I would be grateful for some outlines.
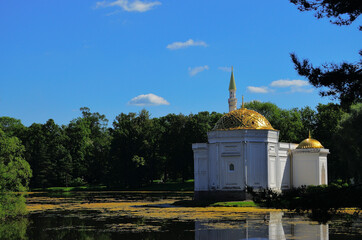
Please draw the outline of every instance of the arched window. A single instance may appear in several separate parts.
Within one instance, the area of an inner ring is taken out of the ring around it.
[[[230,164],[229,167],[229,171],[234,171],[234,164]]]

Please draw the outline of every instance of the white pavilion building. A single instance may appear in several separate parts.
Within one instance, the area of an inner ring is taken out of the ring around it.
[[[272,189],[276,191],[280,191],[304,185],[316,185],[327,184],[327,157],[329,150],[324,148],[321,143],[310,136],[299,144],[279,142],[279,131],[274,129],[266,118],[257,112],[243,107],[237,110],[236,86],[232,70],[229,87],[229,112],[219,119],[212,131],[208,132],[208,143],[196,143],[192,145],[194,156],[195,199],[233,199],[238,200],[247,198],[246,187],[249,186],[255,189]]]

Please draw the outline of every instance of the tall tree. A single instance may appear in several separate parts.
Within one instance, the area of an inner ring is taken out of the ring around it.
[[[25,150],[24,146],[21,144],[20,140],[16,137],[10,137],[6,135],[4,131],[0,127],[0,192],[10,192],[8,191],[17,192],[21,192],[26,191],[29,183],[29,180],[32,175],[29,163],[25,160],[23,155]]]
[[[310,132],[308,131],[315,132],[316,128],[316,120],[317,122],[316,116],[317,112],[308,106],[301,108],[299,111],[301,118],[302,125],[301,134],[307,137],[307,133]]]
[[[5,117],[0,117],[0,126],[5,133],[9,136],[13,136],[18,137],[22,141],[26,130],[26,128],[21,122],[21,120],[9,117],[3,116]]]
[[[149,176],[146,170],[148,165],[150,167],[150,158],[153,156],[151,143],[152,143],[151,137],[152,122],[149,114],[146,110],[142,110],[139,114],[133,113],[126,114],[122,113],[116,117],[116,119],[113,123],[114,128],[111,132],[112,137],[110,157],[110,184],[125,187],[136,187],[148,181]]]
[[[67,137],[61,127],[55,124],[54,120],[50,119],[44,124],[33,124],[28,128],[24,143],[26,148],[26,158],[30,163],[34,173],[34,176],[31,182],[31,187],[66,186],[71,182],[72,159],[70,153],[66,148]]]
[[[328,176],[330,180],[341,178],[345,178],[346,172],[344,167],[343,158],[341,160],[339,155],[337,146],[340,141],[337,136],[336,138],[336,133],[338,129],[339,124],[344,113],[340,105],[332,103],[327,104],[320,104],[317,106],[316,121],[316,126],[315,130],[312,134],[312,137],[320,141],[325,148],[330,149],[330,153],[328,157]]]
[[[184,154],[189,152],[187,151],[185,153],[185,146],[187,142],[186,137],[186,130],[187,116],[180,114],[179,115],[173,114],[169,114],[165,116],[160,118],[161,123],[164,128],[164,131],[160,141],[161,141],[161,153],[165,156],[166,160],[164,168],[164,172],[163,176],[165,180],[182,178],[185,173],[185,168],[184,161],[188,161]],[[191,149],[191,145],[188,145],[190,151]]]
[[[0,128],[0,220],[10,216],[24,215],[26,211],[25,197],[15,192],[22,192],[27,191],[30,177],[32,173],[28,162],[23,158],[24,147],[21,142],[17,137],[10,137]]]
[[[110,141],[109,135],[107,127],[108,121],[104,115],[97,113],[99,112],[92,113],[88,107],[80,108],[82,116],[71,121],[65,128],[66,133],[68,137],[67,149],[69,150],[73,160],[73,172],[72,174],[74,178],[79,179],[79,183],[83,182],[92,183],[99,183],[105,179],[103,179],[107,172],[107,163]]]
[[[31,179],[30,186],[33,187],[45,187],[51,185],[46,178],[47,173],[51,173],[53,169],[50,160],[47,156],[47,144],[45,136],[44,136],[42,124],[33,123],[27,130],[26,139],[24,143],[26,151],[25,155],[27,160],[31,166],[33,173],[33,178]]]
[[[88,169],[88,173],[86,177],[87,182],[94,184],[98,184],[105,180],[105,176],[108,170],[108,160],[107,162],[109,151],[111,138],[108,129],[108,120],[104,115],[97,112],[92,113],[88,107],[84,107],[80,109],[82,113],[82,117],[78,119],[79,122],[83,122],[90,131],[89,140],[89,144],[86,152],[85,159],[87,163]]]
[[[337,64],[332,63],[324,64],[320,67],[314,67],[308,59],[299,60],[296,54],[292,53],[291,58],[299,75],[306,77],[312,85],[320,89],[320,96],[329,96],[340,101],[341,105],[347,110],[351,104],[357,103],[362,101],[362,51],[359,51],[360,61],[352,63],[344,62]],[[331,22],[340,25],[349,25],[360,16],[362,9],[361,1],[357,0],[290,0],[290,2],[298,6],[299,11],[315,11],[318,18],[327,17],[332,18]],[[362,30],[362,26],[360,26],[360,30]]]
[[[336,147],[338,150],[340,160],[342,160],[343,164],[343,168],[345,168],[347,173],[345,178],[353,179],[355,182],[360,183],[362,182],[362,137],[361,139],[362,127],[361,125],[362,121],[362,103],[352,105],[350,111],[343,116],[338,130],[337,132]]]

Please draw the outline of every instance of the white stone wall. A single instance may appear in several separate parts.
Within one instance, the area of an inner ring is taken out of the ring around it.
[[[221,149],[219,161],[220,165],[220,183],[221,189],[228,190],[237,190],[244,189],[244,179],[243,174],[244,176],[243,165],[241,155],[241,142],[232,142],[230,143],[220,143],[219,145]]]
[[[293,183],[293,187],[299,187],[303,185],[319,185],[328,183],[327,179],[327,155],[330,151],[327,149],[296,149],[292,151],[293,157],[292,155]]]
[[[269,174],[268,175],[268,188],[277,189],[278,189],[279,186],[278,181],[279,168],[278,170],[279,165],[278,156],[278,148],[277,143],[270,143],[269,142],[267,152],[268,150],[268,170]]]
[[[247,185],[256,188],[267,188],[268,184],[267,181],[267,177],[268,172],[267,167],[268,167],[267,160],[266,148],[266,144],[261,142],[249,142],[245,145],[247,145],[246,155],[247,167]]]
[[[197,143],[193,144],[194,158],[195,191],[210,191],[219,190],[226,191],[245,190],[246,185],[256,188],[270,188],[278,191],[304,185],[319,185],[328,183],[327,168],[327,159],[328,149],[296,149],[297,145],[292,143],[278,143],[278,136],[279,132],[274,130],[236,130],[228,131],[212,131],[208,133],[208,137],[209,143]]]
[[[244,190],[246,185],[258,188],[262,187],[265,188],[269,186],[269,181],[268,179],[270,168],[272,172],[272,178],[274,178],[274,184],[276,187],[276,171],[278,132],[270,130],[234,130],[230,131],[213,131],[208,133],[209,145],[210,166],[209,171],[209,185],[212,189],[221,190]],[[270,145],[274,152],[269,155],[268,148]],[[230,171],[230,164],[234,164],[234,171]],[[273,162],[271,165],[269,161]]]
[[[281,189],[282,190],[291,188],[291,173],[292,175],[291,168],[291,150],[295,149],[298,145],[299,144],[289,143],[284,143],[280,142],[278,145],[278,154],[277,176],[277,188]]]
[[[218,160],[219,152],[219,144],[215,143],[210,143],[209,146],[209,174],[208,178],[209,190],[213,190],[220,189],[220,182],[219,173],[220,165]]]
[[[209,165],[208,156],[208,144],[206,143],[194,143],[192,146],[194,153],[194,183],[195,191],[206,191],[209,189],[208,182],[208,167],[209,169],[208,163]]]
[[[321,185],[322,184],[328,184],[328,178],[327,163],[327,159],[326,155],[324,158],[324,156],[320,156],[319,161],[320,176],[319,180]]]

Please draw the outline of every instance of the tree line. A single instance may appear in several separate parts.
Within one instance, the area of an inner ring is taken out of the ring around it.
[[[203,112],[186,116],[182,114],[171,114],[158,118],[150,118],[149,111],[143,110],[138,113],[120,113],[113,122],[112,127],[108,128],[108,121],[104,115],[90,112],[89,108],[81,108],[81,116],[73,120],[69,124],[60,126],[50,119],[44,124],[35,123],[28,127],[24,126],[20,120],[8,117],[0,117],[0,128],[9,136],[20,139],[25,149],[23,156],[30,165],[33,173],[29,187],[72,186],[87,184],[105,184],[109,186],[126,187],[137,187],[143,184],[151,183],[154,179],[171,180],[193,178],[193,153],[191,147],[192,142],[207,142],[206,132],[210,130],[222,114]]]
[[[89,108],[81,108],[81,116],[73,120],[69,124],[60,126],[50,119],[44,124],[34,123],[28,127],[24,126],[20,120],[8,117],[0,117],[0,123],[1,135],[2,139],[7,138],[15,147],[13,159],[25,159],[32,171],[30,187],[35,188],[42,188],[54,186],[62,186],[97,185],[102,184],[119,188],[136,188],[146,184],[150,184],[155,180],[169,181],[174,180],[184,180],[193,178],[193,154],[191,144],[198,142],[207,142],[207,132],[211,130],[222,114],[214,112],[201,112],[187,115],[179,114],[170,114],[157,118],[151,118],[148,111],[143,110],[138,113],[119,114],[112,123],[112,127],[108,127],[108,121],[103,114],[91,112]],[[362,104],[354,104],[347,113],[337,104],[319,104],[315,111],[309,107],[288,109],[282,109],[274,104],[253,101],[244,105],[250,109],[256,110],[267,118],[275,129],[279,130],[279,141],[284,142],[290,142],[299,143],[308,136],[308,131],[312,132],[313,138],[317,139],[332,152],[328,157],[329,163],[329,180],[339,179],[361,181],[361,141],[360,137],[361,129]],[[5,145],[1,144],[1,152],[6,151]],[[2,166],[1,174],[11,174],[6,172]],[[25,173],[22,166],[19,176]],[[7,164],[1,159],[0,164]]]

